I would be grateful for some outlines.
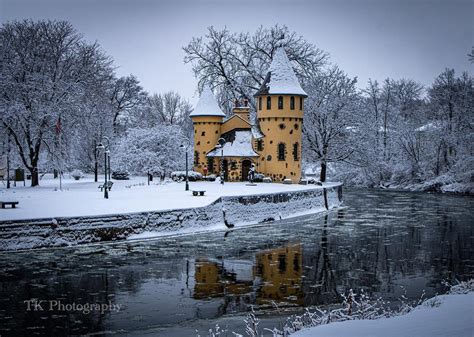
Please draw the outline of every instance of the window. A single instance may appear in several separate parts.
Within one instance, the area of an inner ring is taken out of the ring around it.
[[[257,151],[263,151],[263,140],[259,139],[258,141],[257,139]]]
[[[194,165],[197,166],[199,165],[199,152],[197,151],[195,151],[194,156]]]
[[[271,98],[269,95],[267,98],[267,105],[266,103],[267,107],[267,110],[270,110],[271,108]]]
[[[272,156],[270,155],[267,156],[267,161],[271,161],[272,160]]]
[[[214,173],[214,158],[210,157],[207,158],[207,163],[208,173]]]
[[[257,109],[262,110],[262,97],[259,97],[259,108]]]
[[[298,161],[299,159],[299,145],[298,143],[294,143],[293,146],[293,157],[294,161]]]
[[[278,146],[278,160],[280,161],[284,161],[286,159],[285,152],[286,149],[284,148],[286,147],[284,143],[279,143]]]
[[[292,96],[290,98],[290,109],[293,110],[295,109],[295,98],[296,97]]]
[[[284,123],[280,123],[282,124],[279,124],[279,128],[282,130],[286,128],[286,125]]]
[[[294,129],[297,130],[298,130],[299,126],[299,124],[297,123],[294,124]]]
[[[279,96],[278,99],[278,109],[281,109],[279,110],[283,109],[283,96]]]
[[[300,103],[299,101],[300,105],[299,103],[300,107],[299,105],[299,110],[303,110],[303,97],[300,96]]]
[[[205,136],[205,131],[202,131],[201,136]]]

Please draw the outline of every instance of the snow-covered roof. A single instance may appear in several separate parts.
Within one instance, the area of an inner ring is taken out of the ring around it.
[[[279,47],[275,52],[267,75],[261,87],[254,96],[273,94],[284,94],[299,95],[307,97],[306,93],[302,88],[296,76],[286,53],[283,47]]]
[[[258,154],[253,150],[251,142],[252,140],[252,135],[251,131],[235,131],[235,139],[231,142],[225,142],[223,152],[224,157],[258,157]],[[221,148],[216,147],[206,155],[209,157],[221,157]]]
[[[190,113],[190,117],[203,116],[215,116],[224,117],[226,116],[219,106],[210,88],[206,85],[204,87],[197,104],[193,111]]]

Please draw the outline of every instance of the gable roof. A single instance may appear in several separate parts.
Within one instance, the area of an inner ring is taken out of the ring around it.
[[[224,117],[226,116],[219,106],[214,95],[213,94],[210,88],[206,85],[203,89],[200,96],[199,100],[194,109],[190,114],[189,117],[204,116],[213,116]]]
[[[254,96],[269,95],[284,94],[297,95],[307,97],[306,93],[302,88],[296,76],[286,53],[283,47],[279,47],[275,52],[266,77],[262,85]]]
[[[252,135],[251,131],[236,131],[233,135],[234,137],[232,141],[227,141],[224,145],[223,153],[224,157],[258,157],[259,155],[253,150],[252,143]],[[221,157],[221,148],[215,147],[212,151],[208,152],[207,157]]]

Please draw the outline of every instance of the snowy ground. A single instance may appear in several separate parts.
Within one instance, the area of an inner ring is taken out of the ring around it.
[[[383,319],[373,320],[356,320],[333,323],[303,330],[291,335],[293,337],[345,337],[349,336],[354,337],[430,337],[469,337],[474,336],[474,292],[466,294],[461,294],[445,295],[437,297],[439,306],[433,307],[425,304],[416,308],[406,315]]]
[[[47,175],[40,182],[40,186],[34,188],[19,186],[7,190],[5,185],[0,185],[0,201],[20,201],[16,209],[0,209],[0,221],[4,220],[94,215],[128,213],[135,212],[187,208],[196,207],[208,205],[221,196],[244,195],[258,194],[321,188],[313,185],[301,185],[265,184],[261,183],[256,186],[248,186],[244,183],[226,183],[222,185],[218,182],[190,182],[190,191],[184,191],[185,184],[170,182],[162,184],[153,181],[148,187],[146,177],[133,177],[129,180],[123,181],[113,180],[114,184],[108,200],[104,198],[98,187],[104,180],[96,184],[90,176],[77,181],[67,178],[63,179],[63,190],[59,191],[59,180]],[[205,190],[207,194],[203,197],[196,197],[192,196],[191,190]],[[333,186],[334,184],[329,183],[325,186]]]

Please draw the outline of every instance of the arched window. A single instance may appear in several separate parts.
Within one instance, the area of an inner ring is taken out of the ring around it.
[[[257,109],[262,110],[262,97],[259,97],[259,108]]]
[[[263,151],[263,141],[264,140],[261,139],[257,140],[257,151]]]
[[[197,166],[199,165],[199,152],[197,151],[195,151],[194,156],[194,165]]]
[[[286,158],[285,153],[285,149],[286,147],[284,143],[279,143],[278,146],[278,160],[280,161],[284,161]]]
[[[293,146],[293,157],[294,161],[298,161],[299,159],[299,145],[298,143],[294,143]]]
[[[290,98],[290,109],[293,110],[295,109],[295,98],[296,97],[292,96]]]
[[[267,110],[270,110],[271,108],[271,97],[269,96],[267,96],[267,100],[266,105]]]
[[[283,96],[279,96],[278,99],[278,109],[281,109],[279,110],[283,109]]]
[[[300,104],[299,109],[302,110],[303,110],[303,97],[300,96],[300,100],[299,104],[300,102],[299,106]]]

